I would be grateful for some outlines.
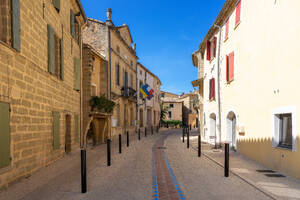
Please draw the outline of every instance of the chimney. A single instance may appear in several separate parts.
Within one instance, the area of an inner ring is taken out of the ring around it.
[[[108,7],[107,11],[106,15],[107,13],[107,18],[106,22],[108,25],[112,25],[111,16],[112,18],[112,10],[113,9],[109,8]]]
[[[133,46],[133,50],[136,51],[136,44],[134,42]]]

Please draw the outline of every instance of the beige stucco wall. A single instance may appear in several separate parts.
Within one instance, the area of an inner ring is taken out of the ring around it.
[[[169,107],[168,112],[167,112],[165,120],[178,120],[182,121],[182,102],[166,101],[162,100],[163,104],[163,107]],[[170,111],[172,112],[172,116],[170,119],[168,113]],[[172,108],[170,108],[170,104],[172,104],[175,106]]]
[[[241,23],[235,28],[235,10],[231,10],[229,34],[228,40],[224,41],[224,37],[225,27],[223,26],[221,45],[220,66],[221,78],[221,99],[222,141],[228,140],[227,125],[226,117],[230,111],[234,112],[237,118],[237,132],[241,131],[246,133],[241,135],[237,134],[237,151],[275,170],[278,170],[285,174],[300,178],[300,155],[299,148],[294,152],[290,150],[277,148],[272,148],[272,132],[273,111],[280,108],[293,107],[296,111],[296,116],[300,105],[300,96],[294,89],[298,85],[299,63],[297,57],[300,47],[297,37],[300,33],[300,26],[298,22],[299,14],[300,2],[296,0],[286,1],[273,1],[243,0],[241,11]],[[206,123],[205,127],[209,133],[209,115],[213,112],[218,116],[217,109],[217,105],[215,101],[208,101],[208,81],[211,76],[216,76],[216,59],[210,62],[205,59],[204,64],[205,77],[204,82],[204,110],[206,117]],[[234,50],[234,79],[230,84],[226,83],[226,55],[232,52]],[[299,127],[300,119],[295,117],[296,138],[299,147]],[[216,100],[217,98],[217,81],[216,83]]]

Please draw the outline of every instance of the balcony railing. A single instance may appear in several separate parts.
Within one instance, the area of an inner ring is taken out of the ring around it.
[[[122,87],[121,89],[121,93],[123,97],[132,98],[136,98],[136,90],[132,89],[134,88],[128,87]]]

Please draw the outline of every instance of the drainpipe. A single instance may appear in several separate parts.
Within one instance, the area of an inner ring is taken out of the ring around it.
[[[221,27],[215,24],[213,26],[218,28],[219,32],[218,45],[218,51],[217,64],[217,68],[218,84],[218,107],[219,123],[219,147],[221,147],[221,134],[222,136],[221,132],[222,128],[221,123],[221,108],[220,91],[220,55],[221,35],[221,31],[222,31]]]

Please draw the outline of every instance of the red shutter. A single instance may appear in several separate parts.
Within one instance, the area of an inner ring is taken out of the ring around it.
[[[213,39],[213,57],[216,57],[216,42],[217,40],[215,36]]]
[[[212,78],[212,100],[215,99],[215,80],[216,79]]]
[[[226,40],[228,38],[229,28],[229,19],[228,17],[226,24],[225,37]]]
[[[230,56],[226,55],[226,80],[228,83],[229,79],[229,57]]]
[[[234,78],[234,52],[232,52],[229,56],[229,81],[232,81]]]
[[[235,25],[237,25],[240,21],[241,7],[241,0],[240,0],[237,5],[236,10],[236,18]]]
[[[209,40],[207,42],[207,50],[206,48],[207,54],[207,60],[210,60],[211,58],[210,52],[211,48],[211,44]]]

